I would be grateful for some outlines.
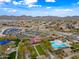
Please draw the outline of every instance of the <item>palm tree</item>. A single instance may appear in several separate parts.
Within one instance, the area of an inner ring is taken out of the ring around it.
[[[48,50],[53,51],[53,47],[52,49],[50,42],[48,40],[44,39],[43,38],[42,43]]]
[[[25,53],[27,50],[25,42],[20,42],[19,44],[18,55],[19,55],[18,58],[21,59],[25,59]]]

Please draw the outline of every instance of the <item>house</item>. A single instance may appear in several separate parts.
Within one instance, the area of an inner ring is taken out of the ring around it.
[[[62,49],[64,53],[64,54],[68,56],[72,54],[72,49],[70,48],[64,48],[66,49]]]
[[[34,44],[37,43],[41,41],[41,37],[40,36],[36,36],[34,38],[33,36],[30,40],[32,41],[30,42]]]

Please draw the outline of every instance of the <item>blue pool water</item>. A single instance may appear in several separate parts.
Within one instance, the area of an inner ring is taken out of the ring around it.
[[[6,44],[10,42],[10,40],[2,40],[4,41],[0,41],[0,45]]]
[[[50,41],[52,47],[58,49],[63,48],[67,48],[68,46],[62,42],[58,41]]]

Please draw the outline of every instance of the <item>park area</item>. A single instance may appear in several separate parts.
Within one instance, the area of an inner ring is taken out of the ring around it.
[[[43,47],[39,46],[41,45],[37,45],[35,46],[37,50],[39,55],[45,55],[45,51],[44,51]]]
[[[45,55],[46,54],[44,49],[42,48],[40,44],[35,44],[37,45],[33,45],[30,49],[31,54],[32,58],[36,58],[38,56]]]

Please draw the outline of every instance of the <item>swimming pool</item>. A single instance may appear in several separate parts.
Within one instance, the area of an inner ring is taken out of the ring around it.
[[[10,42],[10,40],[2,40],[4,41],[0,41],[0,45],[2,45],[6,44]]]
[[[65,48],[67,48],[69,46],[67,45],[61,41],[60,40],[56,40],[54,41],[50,41],[52,47],[56,49]]]

